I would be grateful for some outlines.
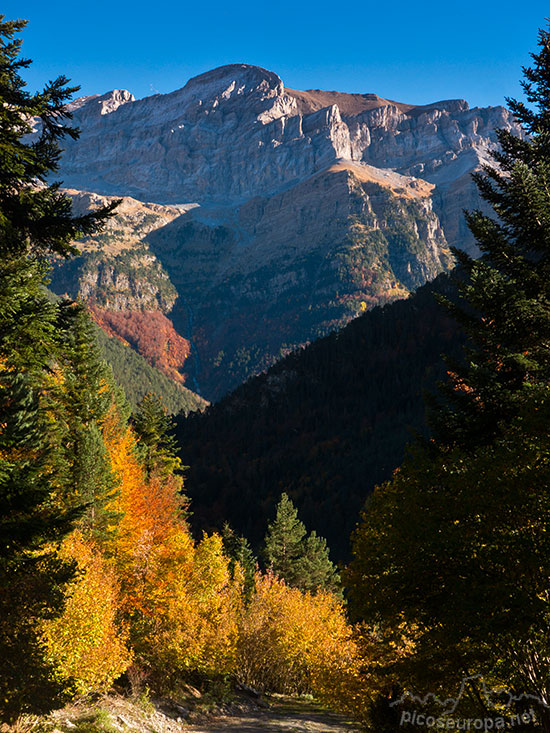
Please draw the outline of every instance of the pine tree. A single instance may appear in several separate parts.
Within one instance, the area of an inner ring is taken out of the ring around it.
[[[36,637],[37,621],[53,617],[62,607],[62,587],[72,576],[73,566],[59,560],[52,545],[71,529],[79,511],[60,510],[58,503],[53,502],[48,468],[51,463],[51,445],[47,436],[38,393],[26,375],[3,369],[0,374],[0,413],[3,419],[0,434],[0,492],[2,500],[2,512],[0,516],[0,584],[3,590],[0,596],[0,657],[2,661],[2,673],[0,677],[0,717],[11,721],[24,711],[43,712],[49,710],[53,702],[60,700],[62,687],[56,683],[44,658]]]
[[[156,471],[162,474],[171,474],[182,469],[181,460],[177,455],[177,443],[173,434],[174,422],[167,412],[160,398],[150,391],[142,400],[133,416],[134,428],[140,439],[140,445],[144,464],[148,472]]]
[[[330,560],[326,541],[313,532],[308,536],[305,526],[298,518],[298,512],[287,494],[283,493],[277,508],[275,520],[269,524],[265,539],[264,556],[268,567],[290,585],[306,590],[315,590],[319,589],[332,590],[336,588],[339,580],[335,567]]]
[[[264,557],[269,568],[291,585],[296,585],[298,580],[297,564],[303,553],[303,544],[306,533],[305,525],[298,519],[298,513],[293,503],[286,493],[282,493],[281,498],[277,507],[275,520],[268,525],[265,541]]]
[[[116,517],[106,508],[112,502],[116,488],[116,481],[112,473],[101,427],[115,398],[111,384],[112,378],[107,366],[100,358],[97,344],[95,327],[82,305],[69,301],[62,301],[59,306],[56,330],[59,350],[58,366],[62,371],[61,384],[53,396],[52,412],[56,415],[56,426],[60,434],[58,444],[59,465],[58,473],[63,475],[65,503],[75,502],[86,506],[85,517],[81,520],[98,536],[106,532]]]
[[[244,573],[244,592],[245,598],[249,599],[253,591],[255,583],[255,576],[258,564],[257,560],[248,542],[244,536],[236,534],[227,521],[225,522],[222,531],[222,538],[224,551],[230,561],[228,565],[233,578],[236,564],[238,562]]]
[[[492,153],[494,164],[485,166],[483,172],[474,175],[481,197],[493,208],[493,217],[476,210],[465,215],[483,256],[476,260],[459,250],[454,250],[464,275],[457,282],[461,297],[457,303],[443,301],[462,326],[470,342],[463,365],[451,364],[448,383],[442,386],[443,401],[430,404],[432,432],[438,445],[472,447],[492,441],[499,424],[517,415],[525,392],[534,382],[547,382],[550,375],[550,34],[542,29],[539,33],[540,53],[532,54],[533,66],[525,69],[522,84],[528,105],[509,98],[508,106],[523,127],[523,135],[504,129],[497,131],[500,148]]]
[[[30,96],[19,73],[31,63],[19,56],[21,41],[16,35],[25,27],[25,21],[7,21],[0,15],[0,255],[0,398],[2,419],[0,423],[0,487],[2,535],[0,565],[2,590],[0,608],[0,657],[3,661],[0,688],[0,718],[11,721],[22,712],[42,712],[50,708],[61,689],[52,675],[38,639],[41,621],[56,616],[62,609],[64,584],[71,578],[73,567],[59,559],[55,547],[74,525],[78,507],[62,507],[56,479],[57,454],[48,401],[52,386],[52,369],[59,355],[56,333],[57,306],[46,298],[42,290],[45,271],[44,257],[53,253],[67,257],[76,252],[73,242],[80,234],[92,234],[114,210],[116,203],[81,217],[73,217],[71,201],[56,184],[47,184],[48,175],[56,172],[61,153],[59,142],[65,134],[75,138],[78,133],[68,125],[71,116],[65,105],[76,89],[68,87],[64,76],[50,82],[42,92]],[[34,135],[32,125],[36,122],[40,130]]]
[[[339,575],[329,556],[329,550],[325,539],[317,535],[313,530],[304,542],[303,554],[298,563],[299,570],[298,574],[300,578],[300,585],[303,589],[312,591],[320,589],[336,591],[339,585],[340,579]]]
[[[406,623],[413,642],[412,652],[392,669],[404,686],[416,685],[414,690],[451,695],[458,676],[474,669],[495,683],[532,695],[545,703],[536,712],[544,730],[550,732],[550,583],[550,464],[549,460],[550,378],[550,32],[539,31],[540,52],[532,55],[534,66],[525,70],[523,86],[528,105],[509,99],[509,107],[523,125],[525,136],[499,130],[500,151],[493,153],[495,163],[475,178],[482,196],[493,207],[493,218],[476,211],[466,216],[483,254],[477,262],[457,251],[463,270],[459,303],[445,303],[461,323],[470,341],[464,362],[452,368],[440,402],[432,405],[433,440],[416,444],[392,481],[378,488],[368,502],[362,523],[354,536],[354,558],[346,576],[353,609],[358,616],[395,633]]]
[[[31,60],[19,57],[22,41],[15,36],[25,28],[26,20],[6,21],[4,15],[0,15],[0,132],[2,144],[0,150],[0,247],[3,255],[56,253],[66,257],[78,251],[72,242],[80,235],[93,233],[117,206],[118,201],[88,215],[73,217],[71,199],[60,191],[60,184],[47,185],[47,178],[57,171],[61,153],[59,142],[66,135],[74,139],[78,138],[78,131],[67,124],[72,115],[65,105],[79,87],[68,87],[68,78],[61,76],[47,84],[43,91],[32,95],[27,92],[20,72],[29,67]],[[37,118],[41,129],[35,139],[29,142],[26,136],[33,133],[33,122]]]

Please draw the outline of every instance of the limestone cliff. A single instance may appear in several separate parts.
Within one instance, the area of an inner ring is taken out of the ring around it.
[[[366,308],[403,296],[450,266],[450,256],[437,215],[432,211],[431,184],[361,164],[340,162],[277,194],[254,198],[239,206],[178,208],[123,199],[120,217],[112,218],[104,233],[81,244],[82,255],[69,263],[56,262],[52,279],[53,289],[87,299],[98,323],[135,347],[153,364],[179,381],[178,375],[187,374],[189,387],[216,398],[288,351],[342,325]],[[77,206],[101,204],[109,198],[72,193]]]
[[[78,99],[70,106],[82,134],[77,141],[66,141],[60,174],[72,191],[77,210],[95,206],[106,196],[124,196],[122,205],[104,233],[82,244],[82,256],[73,262],[57,265],[52,283],[57,291],[83,296],[96,310],[98,320],[125,340],[137,328],[169,335],[159,341],[167,372],[189,380],[189,386],[214,399],[290,350],[344,324],[363,309],[403,296],[451,265],[449,244],[476,253],[473,241],[463,222],[462,210],[480,205],[470,174],[487,159],[488,149],[496,143],[496,127],[520,130],[505,108],[470,109],[461,99],[421,106],[399,103],[370,94],[287,90],[276,73],[244,64],[233,64],[199,75],[175,92],[136,100],[124,90]],[[188,346],[175,343],[165,318]],[[146,329],[143,313],[149,313],[154,327]],[[153,364],[161,356],[148,355]],[[131,342],[141,350],[138,337]]]
[[[480,203],[469,175],[486,159],[488,147],[496,143],[495,128],[519,129],[508,111],[502,107],[470,109],[464,100],[450,100],[422,106],[394,102],[371,94],[349,94],[312,90],[302,92],[285,88],[281,79],[271,71],[244,64],[233,64],[199,75],[175,92],[136,100],[127,92],[120,90],[98,97],[87,97],[72,104],[75,121],[83,131],[78,142],[67,141],[61,172],[67,186],[109,194],[131,195],[146,201],[169,203],[189,202],[235,204],[257,195],[271,195],[320,171],[339,159],[367,163],[373,166],[424,179],[435,184],[434,200],[448,243],[470,249],[473,241],[460,221],[462,208]]]
[[[103,233],[79,241],[80,256],[68,261],[54,259],[50,285],[55,292],[86,301],[93,318],[108,334],[131,346],[149,362],[181,386],[185,381],[185,364],[190,352],[190,343],[177,332],[168,316],[177,298],[177,292],[160,262],[147,246],[146,237],[157,229],[165,226],[182,214],[180,209],[152,204],[145,204],[130,198],[124,198],[118,208],[116,217],[109,219]],[[99,195],[68,190],[75,212],[80,213],[103,204],[107,199]]]

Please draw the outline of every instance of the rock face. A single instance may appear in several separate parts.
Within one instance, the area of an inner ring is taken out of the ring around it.
[[[186,374],[186,386],[216,398],[292,349],[345,324],[364,309],[402,296],[449,267],[451,261],[439,219],[432,209],[431,184],[361,164],[340,162],[273,196],[255,197],[239,206],[178,208],[123,199],[119,216],[110,219],[103,233],[80,243],[81,255],[70,262],[55,262],[51,283],[54,291],[87,299],[96,321],[109,333],[132,345],[150,362],[178,381]],[[72,192],[77,210],[103,204],[111,198]]]
[[[177,332],[168,316],[177,299],[177,291],[156,256],[150,252],[145,240],[155,230],[165,226],[181,215],[181,210],[154,204],[145,204],[126,197],[118,207],[116,217],[109,219],[102,234],[78,242],[81,254],[69,262],[54,260],[51,278],[51,286],[55,292],[85,299],[94,320],[111,336],[115,336],[138,351],[148,362],[181,386],[185,383],[185,364],[190,352],[190,343]],[[78,213],[100,206],[106,202],[105,197],[69,190],[68,194],[73,198],[73,210]]]
[[[427,180],[436,186],[434,198],[449,243],[469,248],[472,244],[460,222],[462,205],[478,205],[477,195],[468,175],[486,159],[488,147],[496,143],[495,128],[517,126],[505,107],[470,109],[464,100],[448,100],[421,107],[398,103],[370,94],[347,94],[317,90],[303,92],[287,89],[275,73],[247,64],[231,64],[193,78],[180,90],[135,101],[130,93],[118,90],[99,97],[86,97],[73,104],[74,119],[83,132],[79,141],[67,141],[61,172],[65,183],[76,188],[164,203],[238,203],[257,195],[270,195],[324,169],[339,159],[364,163]]]
[[[104,233],[83,244],[83,257],[55,269],[54,288],[83,296],[101,311],[162,313],[189,342],[189,358],[177,368],[214,399],[288,350],[342,325],[363,309],[403,296],[451,265],[448,244],[476,252],[462,219],[462,209],[480,206],[470,174],[486,160],[488,148],[496,142],[495,128],[519,129],[505,108],[471,109],[460,99],[420,107],[391,101],[373,94],[288,90],[274,72],[244,64],[233,64],[199,75],[175,92],[136,100],[125,90],[79,99],[71,107],[81,134],[79,141],[66,141],[60,174],[66,185],[95,194],[72,193],[77,208],[93,207],[104,196],[125,196],[120,212]],[[125,320],[109,316],[110,327]]]

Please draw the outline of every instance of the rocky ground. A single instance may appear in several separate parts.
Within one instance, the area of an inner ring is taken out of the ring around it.
[[[313,700],[280,696],[259,697],[246,691],[233,693],[223,702],[208,695],[202,695],[190,688],[191,692],[181,702],[165,699],[153,699],[145,695],[132,698],[120,695],[109,695],[93,701],[85,700],[69,705],[46,718],[25,718],[17,725],[17,733],[120,733],[127,731],[134,733],[208,733],[236,731],[243,733],[307,733],[359,733],[359,728],[341,716],[324,709]]]

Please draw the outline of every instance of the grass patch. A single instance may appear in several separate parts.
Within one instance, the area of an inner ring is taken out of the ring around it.
[[[114,723],[111,714],[105,709],[99,708],[86,713],[74,721],[74,728],[70,728],[75,733],[119,733],[119,729]]]

